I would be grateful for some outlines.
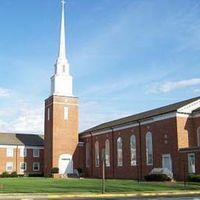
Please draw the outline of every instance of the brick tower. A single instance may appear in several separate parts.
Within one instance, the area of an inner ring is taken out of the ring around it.
[[[62,10],[61,15],[61,20],[60,41],[58,58],[55,65],[55,74],[51,78],[51,93],[50,97],[45,100],[45,141],[44,148],[45,146],[44,155],[44,171],[45,175],[50,175],[52,168],[57,167],[59,168],[59,174],[64,175],[73,173],[73,156],[78,144],[78,98],[73,96],[72,87],[72,77],[69,72],[69,64],[66,57],[65,38],[65,17],[64,0],[61,0],[61,5]]]

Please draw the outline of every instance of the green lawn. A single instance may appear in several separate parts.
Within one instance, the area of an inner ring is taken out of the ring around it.
[[[101,193],[101,179],[63,179],[41,178],[32,178],[26,177],[28,178],[0,178],[0,193],[59,193],[72,194],[91,193],[95,194],[96,193]],[[185,189],[182,183],[151,183],[143,182],[137,183],[136,181],[128,180],[106,180],[106,193],[128,193],[148,191],[150,192],[157,191],[163,191],[188,190],[200,190],[200,186],[194,185],[188,185]]]

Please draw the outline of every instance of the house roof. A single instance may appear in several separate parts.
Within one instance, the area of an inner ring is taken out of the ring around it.
[[[200,99],[200,97],[197,97],[193,98],[179,102],[162,107],[154,109],[140,113],[125,117],[111,121],[95,126],[80,133],[82,135],[86,134],[89,132],[102,130],[113,127],[119,126],[123,124],[127,124],[135,121],[147,119],[151,117],[152,117],[165,114],[168,113],[174,112],[178,110],[180,108],[195,101]]]
[[[15,145],[32,146],[43,146],[44,144],[44,139],[42,135],[28,134],[24,134],[8,133],[0,133],[0,145]]]

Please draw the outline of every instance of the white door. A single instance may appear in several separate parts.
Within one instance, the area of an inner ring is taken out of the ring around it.
[[[73,165],[72,156],[67,154],[64,154],[60,156],[59,161],[59,174],[73,174]]]
[[[162,168],[166,168],[170,170],[172,173],[172,163],[170,154],[163,154],[162,157]]]

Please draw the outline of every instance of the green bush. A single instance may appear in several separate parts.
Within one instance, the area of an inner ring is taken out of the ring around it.
[[[17,172],[13,172],[8,176],[13,177],[18,177]]]
[[[188,181],[195,182],[200,182],[200,175],[194,174],[190,174],[188,177]]]
[[[150,174],[148,175],[147,175],[144,177],[146,181],[171,181],[171,179],[165,174]]]
[[[5,178],[9,177],[10,176],[8,172],[7,173],[6,171],[2,173],[0,177]]]
[[[54,174],[59,173],[59,168],[57,167],[55,167],[51,169],[51,173]]]
[[[28,177],[44,177],[44,174],[42,173],[38,173],[40,174],[28,174]]]

